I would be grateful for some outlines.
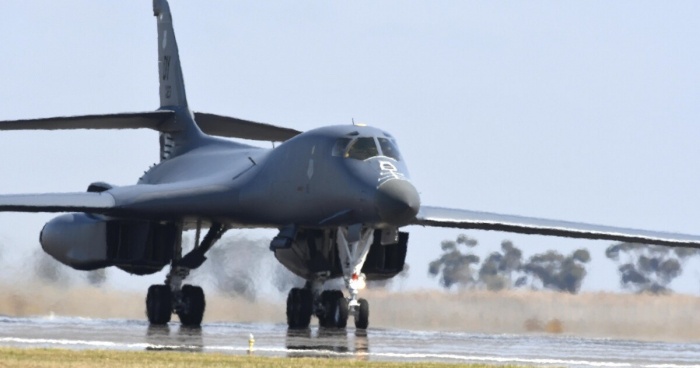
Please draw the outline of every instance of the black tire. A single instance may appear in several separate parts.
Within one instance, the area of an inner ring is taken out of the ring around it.
[[[172,314],[172,294],[170,288],[166,285],[151,285],[148,290],[146,301],[146,314],[150,324],[155,325],[162,325],[166,324],[170,321]]]
[[[304,289],[300,289],[299,293],[301,304],[299,320],[300,324],[300,328],[308,328],[310,324],[311,319],[313,312],[313,299],[312,294],[310,289],[302,288]]]
[[[348,303],[341,291],[337,290],[325,290],[321,296],[324,308],[324,316],[320,320],[321,327],[332,328],[345,328],[347,324],[348,314]]]
[[[292,329],[301,329],[308,328],[310,323],[312,312],[312,300],[311,291],[307,289],[294,288],[288,293],[287,304],[287,309],[286,311],[288,327]]]
[[[189,285],[184,285],[181,290],[182,304],[181,309],[177,312],[182,325],[191,327],[200,326],[202,321],[206,305],[204,292],[201,287]]]
[[[330,290],[324,290],[321,294],[321,301],[323,308],[323,315],[319,316],[319,325],[322,327],[333,327],[330,316],[331,315],[331,311],[335,309],[335,295],[334,291]]]
[[[359,305],[357,313],[355,320],[355,325],[357,329],[367,329],[369,324],[369,304],[367,300],[363,299],[358,300]]]
[[[348,301],[341,292],[338,299],[337,298],[336,307],[337,307],[336,312],[335,321],[336,327],[341,328],[345,328],[347,325],[348,316],[349,312]]]

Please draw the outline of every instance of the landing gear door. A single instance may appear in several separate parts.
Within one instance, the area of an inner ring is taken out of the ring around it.
[[[396,243],[382,244],[383,234],[375,233],[375,240],[371,247],[362,270],[368,280],[382,280],[389,279],[395,276],[403,270],[405,263],[409,234],[405,232],[398,232]],[[379,232],[382,230],[375,230]]]

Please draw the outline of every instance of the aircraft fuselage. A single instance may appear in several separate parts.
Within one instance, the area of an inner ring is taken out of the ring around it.
[[[340,224],[360,223],[377,227],[405,225],[416,215],[419,205],[419,196],[409,181],[408,171],[391,136],[379,129],[361,126],[332,126],[305,132],[270,150],[213,138],[211,142],[187,153],[160,163],[149,170],[139,181],[138,190],[133,187],[116,187],[107,192],[115,198],[117,205],[130,210],[137,206],[155,209],[153,217],[164,218],[176,202],[181,214],[184,206],[192,218],[201,218],[237,226],[273,227],[277,228],[291,224],[308,227],[334,227]],[[361,143],[368,145],[357,157],[351,157],[353,146]],[[392,152],[383,152],[381,143],[391,143]],[[150,193],[145,188],[158,183],[158,189]],[[172,201],[173,195],[181,197],[180,201]]]

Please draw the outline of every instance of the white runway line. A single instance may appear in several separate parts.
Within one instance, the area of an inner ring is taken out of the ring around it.
[[[413,360],[417,359],[430,360],[452,360],[466,362],[531,364],[538,365],[560,365],[586,367],[633,367],[656,368],[700,368],[700,365],[657,364],[641,365],[629,363],[599,362],[580,360],[512,358],[502,357],[447,354],[408,353],[370,352],[336,352],[318,349],[293,349],[256,347],[256,352],[269,353],[292,353],[323,356],[346,357],[364,357],[387,358]],[[226,346],[166,345],[143,343],[123,343],[107,341],[74,340],[68,339],[51,339],[4,337],[0,339],[0,343],[9,343],[33,345],[47,345],[102,348],[126,350],[130,349],[149,350],[184,350],[205,349],[209,351],[234,352],[247,352],[247,347]]]

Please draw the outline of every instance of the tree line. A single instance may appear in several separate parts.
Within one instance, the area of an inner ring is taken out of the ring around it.
[[[568,254],[552,250],[524,258],[521,250],[508,240],[501,241],[500,250],[491,253],[482,260],[474,251],[479,244],[477,240],[461,234],[454,240],[441,241],[441,254],[429,264],[428,274],[438,279],[440,285],[447,289],[483,289],[495,291],[515,288],[546,289],[577,294],[587,274],[591,256],[587,249],[577,249]],[[210,261],[191,275],[197,282],[208,281],[220,292],[232,295],[240,295],[254,301],[260,292],[271,291],[283,291],[295,286],[303,285],[303,281],[291,273],[269,256],[267,248],[268,239],[224,238],[221,243],[207,254]],[[670,283],[682,274],[684,266],[691,257],[700,256],[700,249],[664,247],[633,243],[617,243],[609,246],[605,253],[607,259],[615,263],[618,269],[620,287],[629,291],[659,294],[671,292]],[[37,249],[33,255],[34,273],[41,280],[53,283],[70,283],[70,274],[77,273]],[[100,286],[107,280],[105,269],[78,273],[86,278],[89,284]],[[386,287],[390,281],[375,281],[367,284],[372,288]],[[407,264],[399,278],[407,278],[409,268]]]
[[[592,260],[589,251],[584,248],[575,250],[569,254],[563,254],[555,250],[537,254],[525,259],[521,250],[508,240],[502,241],[500,251],[491,252],[483,261],[474,252],[474,248],[478,246],[478,241],[463,234],[452,240],[441,241],[442,253],[438,258],[429,263],[428,275],[438,278],[440,285],[447,289],[455,288],[480,289],[495,291],[514,288],[547,289],[574,294],[578,293],[587,274],[586,266]],[[636,292],[645,292],[657,294],[671,292],[669,284],[682,273],[683,266],[689,258],[700,254],[700,249],[682,248],[675,248],[624,242],[610,245],[606,250],[606,257],[617,264],[622,288]]]

